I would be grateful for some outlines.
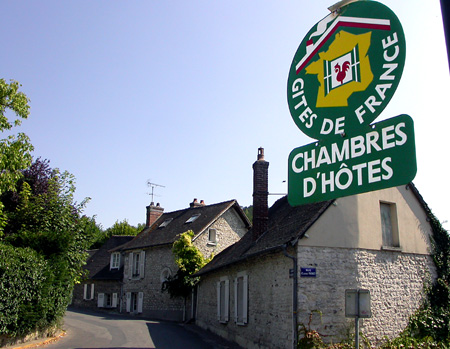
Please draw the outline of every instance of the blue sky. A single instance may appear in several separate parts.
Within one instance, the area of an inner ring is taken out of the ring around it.
[[[77,200],[92,197],[84,213],[95,216],[105,229],[118,220],[126,219],[132,224],[145,222],[145,208],[151,201],[147,180],[165,186],[156,188],[154,201],[169,211],[185,208],[195,197],[210,204],[235,198],[244,207],[252,203],[252,163],[256,160],[258,147],[263,146],[269,166],[269,192],[287,193],[287,161],[290,150],[313,141],[297,128],[289,113],[286,96],[287,75],[294,54],[304,36],[318,21],[329,13],[327,8],[335,2],[321,0],[263,1],[30,1],[4,0],[0,17],[2,36],[2,52],[0,56],[0,78],[18,80],[31,102],[31,114],[20,129],[29,135],[35,148],[34,156],[49,159],[51,166],[72,172],[77,180]],[[415,125],[418,172],[414,182],[440,221],[450,219],[448,169],[450,114],[447,101],[450,95],[449,77],[439,0],[381,1],[394,11],[402,23],[406,38],[407,52],[404,73],[396,94],[377,121],[405,113],[413,118]],[[280,197],[273,195],[270,204]]]

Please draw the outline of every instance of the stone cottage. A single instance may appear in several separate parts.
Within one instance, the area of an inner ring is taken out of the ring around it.
[[[120,295],[122,292],[122,286],[124,267],[124,262],[120,252],[115,252],[111,253],[110,250],[114,249],[130,241],[135,236],[112,236],[97,250],[91,251],[90,255],[84,268],[88,274],[87,280],[81,284],[75,285],[72,300],[72,305],[77,307],[108,310],[120,311],[122,305],[120,302]]]
[[[192,307],[185,307],[184,299],[171,299],[167,292],[162,292],[162,284],[168,277],[177,273],[177,269],[171,247],[181,234],[191,229],[194,233],[193,244],[198,247],[205,257],[217,254],[243,237],[251,225],[248,219],[236,200],[232,200],[207,206],[203,201],[198,202],[195,198],[188,208],[167,213],[158,205],[151,204],[147,209],[147,215],[146,228],[132,240],[119,249],[124,259],[123,297],[124,309],[127,313],[140,314],[158,319],[173,320],[180,321],[190,317]]]
[[[429,254],[431,229],[424,208],[425,203],[413,184],[295,207],[290,206],[286,197],[280,198],[268,211],[267,204],[268,182],[268,163],[261,148],[254,166],[254,209],[253,227],[242,239],[219,254],[197,274],[202,277],[197,290],[196,324],[237,343],[246,348],[295,348],[298,325],[307,325],[312,314],[311,328],[323,335],[326,341],[340,341],[354,331],[354,319],[345,317],[345,291],[349,289],[365,289],[370,290],[372,317],[360,320],[360,331],[372,341],[376,342],[385,336],[394,337],[407,325],[408,317],[418,308],[423,296],[423,285],[434,276],[434,267]],[[321,319],[315,311],[323,313]]]

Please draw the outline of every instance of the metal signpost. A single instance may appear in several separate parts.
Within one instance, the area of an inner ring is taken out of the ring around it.
[[[359,318],[368,318],[372,316],[371,312],[370,291],[365,289],[349,289],[345,291],[345,317],[355,317],[355,348],[359,348]]]
[[[405,37],[400,21],[388,7],[375,1],[343,0],[328,9],[332,12],[319,22],[308,32],[295,53],[289,72],[287,87],[287,101],[292,119],[300,130],[318,141],[296,148],[290,153],[288,163],[288,200],[292,207],[407,184],[413,180],[417,172],[413,121],[409,115],[401,115],[377,123],[373,123],[390,101],[398,87],[404,66],[406,51]],[[355,347],[359,348],[359,318],[371,317],[370,290],[355,289],[345,291],[346,317],[355,317]],[[316,277],[315,268],[302,268],[302,277]]]

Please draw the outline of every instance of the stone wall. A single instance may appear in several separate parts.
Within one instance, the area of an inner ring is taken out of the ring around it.
[[[307,324],[309,320],[309,315],[314,309],[322,312],[322,319],[314,315],[312,326],[327,338],[342,339],[354,330],[354,319],[345,318],[345,290],[361,288],[370,290],[371,300],[372,317],[360,320],[360,331],[372,341],[377,342],[385,336],[393,337],[399,334],[406,326],[410,315],[418,308],[423,297],[423,284],[433,276],[434,270],[433,264],[429,256],[417,254],[404,254],[398,251],[393,251],[334,248],[319,248],[299,246],[298,251],[298,267],[316,267],[316,277],[299,277],[299,323]]]
[[[121,301],[121,281],[97,280],[88,280],[80,284],[75,285],[73,292],[71,305],[75,307],[97,310],[102,310],[109,311],[120,312],[121,306],[120,299]],[[98,293],[117,293],[118,297],[117,304],[117,308],[98,308]],[[90,297],[91,291],[91,284],[94,283],[94,298],[86,300],[84,298],[84,285],[88,283],[88,292]]]
[[[214,222],[198,236],[194,240],[194,245],[199,248],[199,249],[205,257],[209,257],[213,254],[216,255],[229,246],[233,244],[243,237],[248,230],[242,220],[233,208],[227,211]],[[208,242],[208,229],[210,228],[216,229],[217,239],[217,244],[212,244]]]
[[[406,326],[408,318],[418,307],[422,298],[423,285],[434,271],[430,256],[417,254],[403,254],[397,251],[381,251],[338,248],[321,248],[300,246],[297,251],[299,272],[298,299],[298,325],[303,324],[307,326],[312,313],[311,328],[324,335],[325,341],[338,341],[348,338],[354,331],[354,318],[345,318],[345,290],[359,288],[370,289],[373,318],[360,320],[360,331],[375,343],[386,335],[392,337],[396,335]],[[246,348],[288,348],[292,346],[292,281],[289,277],[289,270],[292,266],[292,261],[280,253],[262,256],[225,268],[213,273],[203,276],[198,291],[198,301],[196,323],[201,327],[211,331],[237,343]],[[248,324],[241,326],[234,323],[234,288],[233,283],[237,273],[243,271],[248,272]],[[217,318],[217,283],[224,275],[230,279],[230,319],[228,323],[220,323]],[[300,277],[301,267],[316,269],[316,277]]]
[[[143,292],[143,310],[142,315],[159,319],[183,321],[183,309],[184,303],[182,299],[170,299],[168,292],[162,292],[162,272],[165,270],[170,270],[171,276],[175,274],[177,269],[171,249],[171,244],[166,246],[156,247],[146,249],[145,259],[144,278],[140,279],[126,279],[124,283],[124,295],[127,292]],[[125,268],[128,268],[129,262],[129,252],[125,257]]]
[[[258,263],[246,262],[233,267],[223,269],[218,272],[202,277],[198,290],[198,300],[196,322],[200,327],[211,331],[246,348],[288,348],[292,340],[292,279],[289,279],[289,270],[292,266],[291,260],[285,257],[280,253],[258,257]],[[245,326],[236,324],[234,306],[235,302],[234,287],[235,278],[239,272],[246,272],[248,276],[248,322]],[[217,282],[224,276],[230,279],[230,298],[229,303],[230,315],[228,323],[220,323],[217,317]]]
[[[186,308],[183,299],[171,299],[168,292],[162,292],[161,289],[163,278],[163,272],[170,271],[170,275],[174,276],[178,269],[172,251],[172,245],[164,245],[164,246],[145,248],[145,259],[144,278],[133,279],[128,278],[129,262],[129,251],[125,255],[125,267],[124,290],[123,294],[124,304],[123,311],[126,311],[125,302],[125,298],[126,292],[143,292],[143,310],[142,315],[158,319],[179,321],[183,321],[191,318],[192,314],[191,309],[191,298],[187,299]],[[207,257],[218,254],[224,249],[237,241],[246,233],[247,229],[242,221],[234,209],[231,209],[226,212],[209,227],[216,229],[217,239],[217,244],[212,244],[208,242],[208,229],[196,237],[193,243]]]

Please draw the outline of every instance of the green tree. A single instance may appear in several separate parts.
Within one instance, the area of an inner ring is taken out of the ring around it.
[[[163,291],[167,290],[172,298],[179,297],[183,297],[185,300],[189,296],[192,289],[198,282],[200,278],[192,276],[197,272],[213,258],[213,255],[209,258],[205,258],[199,249],[192,243],[192,239],[194,236],[194,232],[190,230],[181,234],[178,240],[174,242],[172,249],[178,269],[177,273],[172,277],[169,278],[163,285]]]
[[[29,331],[51,327],[62,319],[69,301],[74,284],[79,282],[85,277],[82,268],[87,258],[86,250],[91,245],[94,238],[92,230],[86,229],[93,222],[81,214],[88,199],[78,204],[74,202],[75,182],[74,176],[67,172],[61,172],[57,169],[45,170],[46,166],[37,166],[42,170],[35,172],[28,169],[21,181],[17,183],[17,190],[0,196],[2,200],[7,203],[5,211],[7,222],[3,239],[2,250],[9,251],[5,246],[10,246],[9,258],[12,264],[0,269],[1,277],[8,281],[0,286],[4,290],[14,287],[21,296],[17,298],[14,294],[7,292],[1,295],[3,304],[19,304],[11,314],[3,314],[0,318],[0,327],[4,334],[11,336],[22,335]],[[13,279],[19,273],[26,282]],[[34,259],[41,261],[42,267],[36,262],[30,262]],[[18,281],[14,285],[9,280]]]
[[[244,207],[242,207],[243,210],[250,222],[252,222],[253,216],[253,207],[251,204],[250,206]]]
[[[126,219],[124,219],[124,220],[120,222],[117,220],[112,227],[108,228],[106,231],[108,237],[109,237],[113,235],[125,235],[134,236],[138,234],[142,229],[142,225],[138,225],[137,227],[130,225]]]
[[[22,171],[30,165],[32,160],[31,154],[33,147],[29,139],[24,133],[12,134],[12,128],[20,125],[22,120],[28,118],[29,114],[29,101],[25,94],[19,91],[20,84],[16,81],[12,81],[8,84],[4,79],[0,79],[0,131],[4,134],[5,132],[10,134],[0,140],[0,195],[9,190],[13,190],[17,182],[22,175]],[[6,223],[6,218],[3,212],[3,205],[0,201],[0,238],[3,234],[3,229]],[[7,119],[12,114],[13,121]]]
[[[81,223],[83,227],[85,234],[92,237],[92,241],[88,249],[96,249],[101,247],[108,238],[106,231],[103,229],[102,225],[96,222],[95,217],[91,217],[83,216],[81,219]]]

